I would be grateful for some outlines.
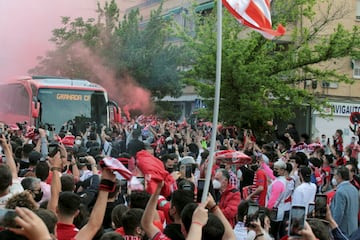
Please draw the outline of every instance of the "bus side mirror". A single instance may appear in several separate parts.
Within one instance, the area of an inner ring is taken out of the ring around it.
[[[41,102],[33,101],[32,100],[31,110],[32,118],[37,118],[39,117],[40,103]]]

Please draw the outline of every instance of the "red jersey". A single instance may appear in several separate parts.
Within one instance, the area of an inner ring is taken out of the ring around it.
[[[251,199],[259,204],[259,206],[263,206],[265,207],[266,196],[267,192],[267,177],[265,171],[261,169],[258,169],[255,174],[252,187],[252,192],[256,191],[256,190],[259,186],[263,186],[263,191],[258,195],[254,195]]]
[[[56,225],[57,228],[56,229],[57,239],[60,240],[66,240],[73,239],[79,231],[75,226],[74,224],[67,224],[58,222]]]

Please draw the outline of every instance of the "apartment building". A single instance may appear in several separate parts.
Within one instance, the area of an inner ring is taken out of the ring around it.
[[[300,128],[305,132],[309,133],[314,137],[324,134],[328,136],[333,135],[336,129],[343,129],[345,142],[348,143],[353,135],[348,129],[350,113],[354,111],[360,111],[360,59],[352,59],[348,57],[345,58],[335,59],[319,64],[318,66],[329,69],[334,69],[340,73],[345,74],[354,80],[354,84],[337,83],[324,79],[309,80],[302,82],[300,87],[304,88],[321,98],[327,98],[333,107],[325,110],[333,113],[333,119],[323,118],[316,112],[309,109],[300,115],[307,120],[300,119]],[[336,26],[339,23],[343,24],[345,28],[350,29],[355,25],[360,25],[360,0],[328,0],[328,3],[319,1],[319,5],[315,8],[317,12],[317,17],[320,18],[326,13],[330,3],[332,7],[333,11],[338,11],[338,19],[331,25],[324,29],[321,33],[323,36],[329,34]],[[183,18],[183,13],[187,11],[193,7],[194,1],[190,0],[166,0],[163,4],[163,9],[164,17],[171,17],[181,25],[185,27],[190,24],[187,20]],[[133,6],[125,10],[125,14],[135,8],[139,8],[141,14],[144,18],[144,21],[149,18],[152,10],[157,9],[161,1],[159,0],[133,0]],[[204,0],[198,0],[195,9],[196,12],[210,11],[214,6],[214,1]],[[185,98],[194,102],[188,102],[184,105],[195,107],[196,94],[191,92],[193,88],[187,88],[184,95],[188,96],[192,94],[193,98]],[[175,99],[168,97],[164,100],[171,101],[178,101]],[[301,24],[305,26],[309,23],[304,19]],[[186,111],[186,116],[189,112],[190,111]],[[183,101],[183,98],[178,99]]]

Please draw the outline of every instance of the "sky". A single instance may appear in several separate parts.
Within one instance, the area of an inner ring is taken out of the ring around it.
[[[52,35],[51,31],[56,28],[61,26],[61,16],[82,17],[86,19],[90,17],[96,17],[97,0],[0,0],[0,30],[1,34],[0,41],[0,80],[21,75],[27,75],[28,70],[36,66],[38,56],[44,56],[46,52],[54,47],[49,40]],[[136,0],[118,0],[118,5],[122,13],[128,7],[140,1]],[[100,2],[105,2],[105,0],[101,0]]]

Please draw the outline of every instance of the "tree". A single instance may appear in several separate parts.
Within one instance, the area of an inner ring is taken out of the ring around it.
[[[281,23],[287,27],[289,39],[285,42],[282,38],[272,41],[266,40],[258,33],[241,26],[228,12],[224,10],[223,23],[222,72],[221,96],[219,120],[239,126],[247,125],[255,128],[264,125],[266,121],[277,118],[286,120],[294,116],[292,110],[307,105],[319,110],[326,104],[326,99],[319,98],[301,87],[305,80],[324,80],[349,83],[353,81],[346,76],[332,69],[319,68],[319,64],[330,60],[358,54],[359,38],[359,30],[356,26],[351,30],[347,30],[341,25],[331,25],[346,14],[346,1],[341,5],[335,4],[336,0],[326,0],[326,8],[316,9],[318,1],[312,0],[276,0],[272,7],[274,26]],[[201,15],[197,15],[197,25],[195,37],[190,33],[182,32],[182,37],[186,46],[192,52],[191,69],[185,74],[187,83],[195,86],[202,97],[207,100],[208,110],[212,111],[214,91],[216,52],[216,9],[205,18]],[[330,27],[335,28],[328,34],[323,34],[323,30]]]
[[[40,57],[40,63],[33,69],[29,71],[32,74],[65,76],[73,78],[80,78],[92,80],[100,84],[102,83],[102,79],[94,77],[93,71],[88,62],[83,60],[84,56],[73,49],[79,47],[78,43],[81,42],[81,47],[84,46],[93,54],[101,59],[101,63],[114,72],[120,84],[124,78],[129,75],[136,80],[139,85],[151,91],[153,97],[157,97],[161,98],[166,95],[177,96],[181,95],[181,90],[182,84],[178,67],[184,59],[182,57],[184,52],[181,46],[174,45],[167,41],[171,36],[172,32],[171,27],[171,23],[161,17],[162,5],[155,11],[153,11],[149,20],[145,25],[141,25],[142,20],[138,10],[133,10],[119,22],[119,10],[115,0],[111,0],[102,7],[98,3],[98,20],[92,19],[85,20],[81,17],[77,18],[73,20],[68,17],[62,17],[62,27],[53,30],[53,36],[50,40],[55,43],[56,49],[47,53],[46,57]]]

